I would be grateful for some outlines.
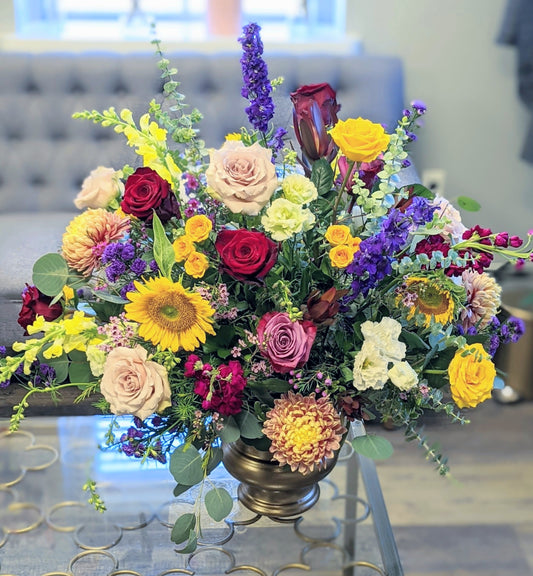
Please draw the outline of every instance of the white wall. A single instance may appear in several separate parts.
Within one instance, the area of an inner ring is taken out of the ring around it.
[[[348,0],[348,32],[360,35],[365,52],[400,55],[405,65],[407,103],[415,98],[425,101],[428,107],[425,125],[419,132],[419,139],[411,148],[419,170],[442,169],[446,171],[445,194],[449,199],[462,194],[472,197],[481,202],[482,210],[475,214],[462,214],[466,225],[478,223],[499,232],[504,230],[522,235],[533,228],[533,166],[520,159],[520,152],[530,115],[517,97],[516,49],[495,43],[508,0],[448,0],[441,2],[430,0]]]

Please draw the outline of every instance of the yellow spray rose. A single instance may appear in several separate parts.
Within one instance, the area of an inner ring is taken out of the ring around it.
[[[325,234],[325,238],[332,246],[336,246],[345,244],[349,244],[352,238],[350,230],[348,226],[344,225],[330,225]]]
[[[195,215],[188,219],[185,224],[185,229],[186,235],[194,242],[201,242],[207,239],[212,229],[212,222],[207,216],[199,214],[200,215]]]
[[[194,244],[191,238],[187,234],[179,237],[173,242],[173,246],[175,257],[176,262],[181,262],[187,259],[194,250]]]
[[[190,276],[196,278],[202,278],[209,266],[209,262],[207,257],[203,254],[194,250],[189,256],[185,262],[184,268],[186,273]]]
[[[480,343],[475,343],[458,350],[449,365],[448,372],[452,397],[459,408],[472,408],[491,397],[491,393],[496,372],[495,367],[489,355]]]
[[[348,266],[353,261],[353,257],[354,253],[351,247],[345,243],[341,245],[335,246],[330,250],[329,255],[331,262],[332,266],[338,268],[344,268]]]
[[[350,160],[357,162],[371,162],[377,158],[387,147],[389,143],[390,137],[381,125],[359,117],[356,119],[349,119],[345,121],[339,120],[330,132],[331,137],[341,150],[342,154]]]

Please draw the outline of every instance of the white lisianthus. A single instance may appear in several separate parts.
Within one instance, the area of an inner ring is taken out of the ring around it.
[[[314,220],[314,215],[307,209],[302,209],[302,207],[284,198],[278,198],[272,202],[271,206],[267,210],[261,221],[265,229],[270,235],[274,241],[283,241],[304,230],[308,230],[313,226]]]
[[[353,384],[355,389],[361,391],[372,389],[378,390],[384,387],[389,378],[388,371],[389,360],[383,357],[379,348],[372,342],[365,341],[359,353],[355,357],[353,373]]]
[[[398,362],[404,359],[406,352],[406,345],[398,340],[401,332],[401,324],[392,318],[388,317],[384,317],[379,323],[370,321],[364,322],[361,326],[361,330],[366,342],[372,342],[380,351],[383,356],[389,361],[394,362]]]
[[[408,362],[402,361],[403,362],[398,362],[393,365],[388,372],[388,375],[392,383],[398,388],[404,391],[410,391],[418,382],[418,375]]]
[[[303,175],[297,174],[291,174],[284,178],[282,185],[283,194],[286,199],[298,205],[303,205],[315,200],[318,196],[318,192],[313,182]]]

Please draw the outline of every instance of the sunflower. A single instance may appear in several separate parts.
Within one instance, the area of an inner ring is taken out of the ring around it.
[[[127,292],[127,297],[130,301],[125,307],[127,318],[140,323],[139,334],[144,339],[171,351],[176,352],[181,348],[190,352],[206,341],[206,333],[215,334],[212,326],[214,310],[210,306],[198,293],[187,290],[179,283],[163,277],[149,279],[146,283],[134,282],[137,292]]]
[[[451,289],[447,286],[447,282],[440,278],[436,278],[416,276],[406,278],[399,290],[399,294],[397,298],[397,303],[401,303],[409,309],[407,319],[409,320],[421,315],[424,319],[423,323],[425,327],[429,327],[433,318],[435,322],[444,325],[452,321],[454,315],[455,305]]]

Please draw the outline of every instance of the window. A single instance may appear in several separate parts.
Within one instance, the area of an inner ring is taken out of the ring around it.
[[[20,38],[35,39],[39,38],[73,40],[138,40],[149,39],[153,34],[151,25],[156,24],[156,36],[165,41],[204,41],[213,36],[209,23],[208,12],[227,4],[227,0],[14,0],[16,35]],[[300,40],[342,38],[345,32],[345,0],[268,0],[239,0],[229,0],[235,2],[240,14],[240,22],[254,21],[262,25],[262,36],[264,40],[289,42]]]

